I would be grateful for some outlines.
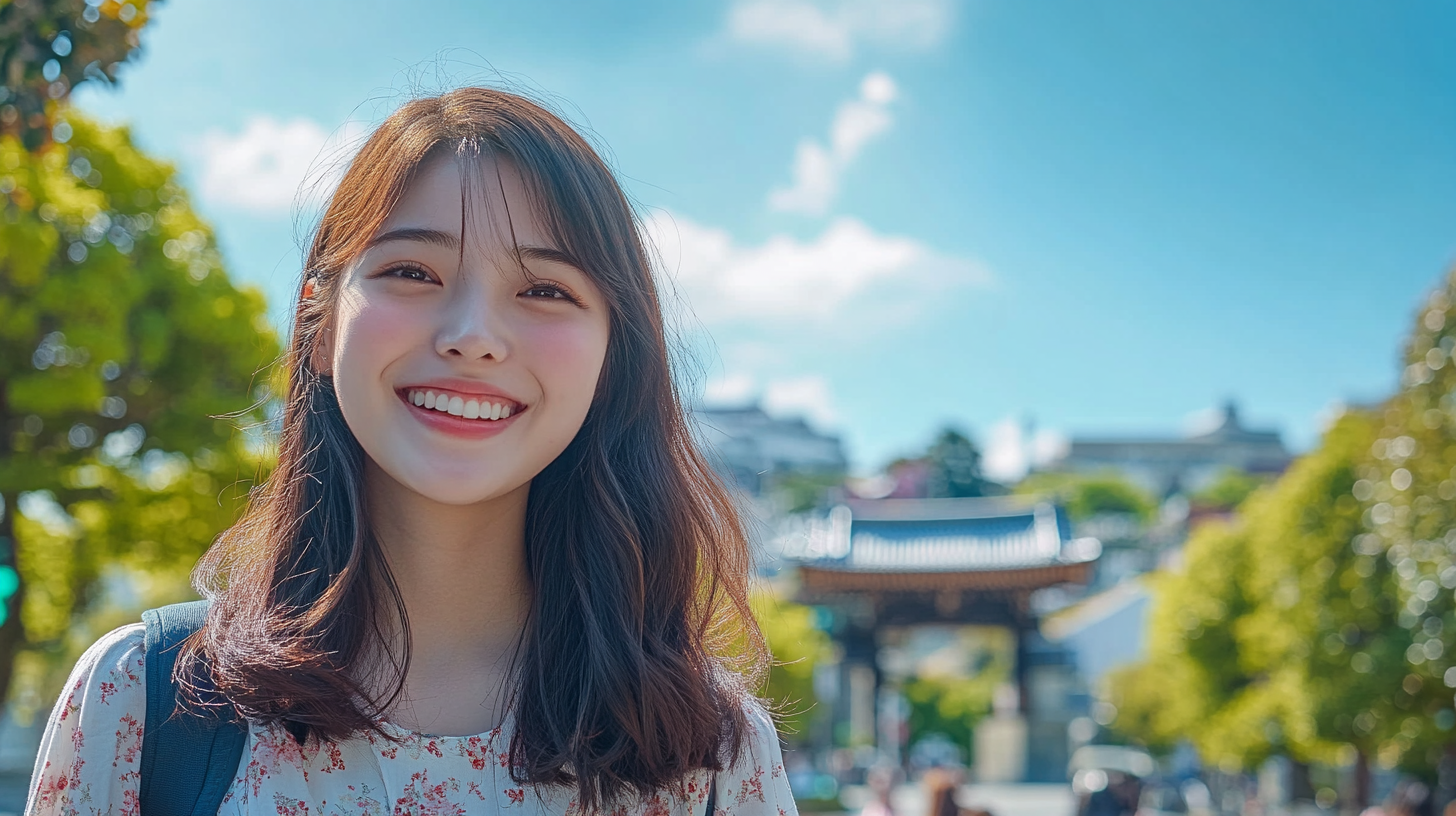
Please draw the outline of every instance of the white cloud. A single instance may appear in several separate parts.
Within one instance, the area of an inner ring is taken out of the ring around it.
[[[959,286],[988,284],[991,275],[973,261],[941,255],[912,238],[879,234],[855,218],[836,218],[817,238],[805,241],[781,233],[756,246],[741,246],[726,231],[660,212],[651,216],[645,226],[662,259],[668,275],[700,320],[710,325],[742,320],[800,325],[840,318],[848,305],[874,291],[875,307],[882,315],[904,310],[917,311],[934,299],[927,294]],[[886,284],[913,279],[914,286],[887,290]]]
[[[825,2],[810,0],[739,0],[730,7],[726,23],[728,37],[740,42],[787,49],[796,54],[806,54],[834,61],[846,61],[860,45],[871,44],[919,50],[933,46],[941,41],[950,27],[953,15],[950,0],[844,0]]]
[[[804,415],[812,423],[821,428],[835,425],[839,418],[828,381],[823,376],[813,375],[796,378],[768,381],[763,394],[763,406],[769,414],[781,416]]]
[[[331,134],[314,121],[300,118],[285,122],[264,115],[250,118],[240,133],[232,134],[217,130],[207,132],[193,151],[200,161],[199,186],[202,197],[212,203],[263,214],[285,213],[306,189],[315,185],[331,189],[344,165],[344,159],[363,133],[362,127],[352,122]]]
[[[889,129],[894,122],[888,108],[899,92],[892,79],[880,71],[866,76],[861,83],[859,96],[842,104],[838,109],[831,125],[828,147],[813,139],[804,139],[797,147],[793,169],[793,182],[791,186],[773,190],[769,197],[769,206],[775,210],[818,215],[825,213],[838,191],[840,175],[868,143]]]
[[[754,400],[757,396],[757,388],[752,376],[739,373],[712,380],[706,384],[703,402],[710,405],[740,405]]]
[[[1005,483],[1013,483],[1025,477],[1031,468],[1047,464],[1066,452],[1067,440],[1063,435],[1046,429],[1032,431],[1017,417],[1006,417],[991,426],[985,436],[982,465],[987,478]]]
[[[803,416],[819,428],[834,427],[840,418],[829,382],[822,374],[769,379],[761,388],[753,376],[743,373],[734,373],[708,383],[704,397],[704,404],[716,406],[731,406],[756,403],[771,415],[779,417]]]

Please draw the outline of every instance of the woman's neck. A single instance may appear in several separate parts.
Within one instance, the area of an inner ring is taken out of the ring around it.
[[[365,474],[368,514],[408,613],[411,642],[411,661],[402,700],[388,716],[400,726],[432,734],[476,734],[500,724],[513,682],[507,673],[528,614],[531,594],[524,547],[526,508],[529,484],[488,502],[467,506],[441,505],[403,486],[369,462]]]

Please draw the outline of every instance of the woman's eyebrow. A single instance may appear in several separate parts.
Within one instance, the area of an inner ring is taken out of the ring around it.
[[[535,260],[545,262],[553,262],[571,266],[584,273],[586,268],[572,255],[559,249],[534,245],[519,245],[518,254],[522,261],[529,260]]]
[[[434,229],[405,227],[392,230],[379,234],[372,238],[365,247],[366,250],[383,243],[394,241],[410,241],[427,243],[450,249],[457,249],[460,245],[459,239],[455,234]]]

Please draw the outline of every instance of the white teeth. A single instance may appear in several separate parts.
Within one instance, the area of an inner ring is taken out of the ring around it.
[[[432,391],[411,390],[407,394],[407,398],[413,405],[450,414],[468,419],[497,420],[510,417],[514,411],[513,405],[504,403],[493,403],[476,400],[466,400],[458,396],[453,397],[443,393],[437,394]]]

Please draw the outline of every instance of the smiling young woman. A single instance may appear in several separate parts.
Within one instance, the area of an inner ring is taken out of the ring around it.
[[[747,606],[749,551],[735,506],[694,445],[671,374],[660,306],[636,218],[610,171],[584,140],[550,112],[516,95],[469,87],[407,104],[378,128],[349,166],[315,233],[297,303],[278,466],[244,518],[220,538],[196,569],[196,586],[210,601],[204,625],[182,647],[175,674],[190,710],[221,707],[246,724],[246,745],[222,800],[221,813],[476,813],[507,809],[554,813],[703,813],[712,789],[719,812],[781,816],[794,810],[772,721],[750,691],[766,666],[766,649]],[[48,724],[28,813],[137,812],[147,678],[143,626],[134,624],[107,635],[82,657]]]

